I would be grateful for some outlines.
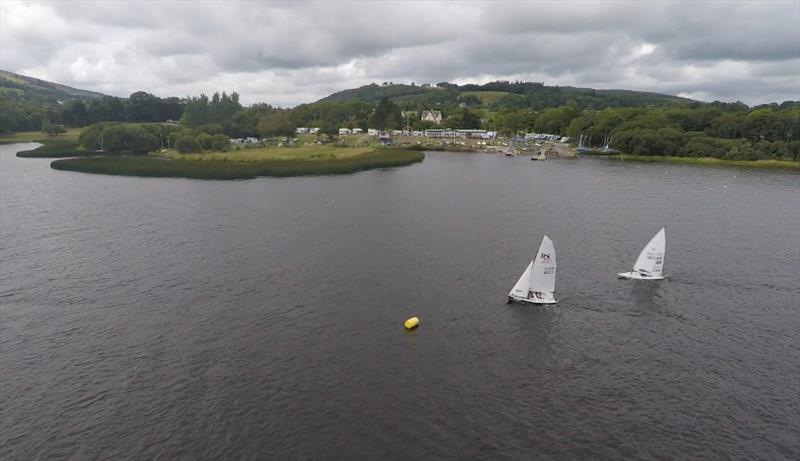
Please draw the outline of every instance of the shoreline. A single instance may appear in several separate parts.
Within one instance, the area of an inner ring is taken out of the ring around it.
[[[633,155],[623,154],[601,155],[594,154],[586,157],[593,158],[601,158],[618,161],[629,161],[651,163],[655,163],[659,162],[664,163],[683,164],[701,166],[724,167],[736,167],[779,170],[790,171],[800,171],[800,162],[788,160],[767,159],[753,160],[739,160],[723,159],[711,157],[695,157],[661,156]]]
[[[36,143],[40,145],[31,149],[24,150],[16,152],[16,156],[22,158],[55,158],[84,157],[96,154],[79,147],[78,138],[82,128],[70,128],[64,133],[52,137],[40,132],[21,132],[9,134],[0,137],[0,144],[31,143]]]

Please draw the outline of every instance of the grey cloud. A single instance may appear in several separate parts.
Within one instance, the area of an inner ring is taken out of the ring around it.
[[[679,93],[705,99],[740,100],[755,104],[777,99],[798,99],[796,87],[800,57],[800,5],[796,2],[528,2],[463,3],[323,2],[106,2],[18,3],[4,1],[0,6],[0,67],[120,96],[142,88],[161,95],[183,95],[218,89],[237,90],[245,103],[264,101],[287,106],[312,101],[333,91],[378,81],[435,82],[446,80],[463,82],[493,79],[529,79],[555,84]]]

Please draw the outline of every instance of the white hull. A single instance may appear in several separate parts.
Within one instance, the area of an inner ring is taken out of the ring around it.
[[[646,280],[662,280],[666,278],[662,276],[656,276],[646,275],[636,271],[631,272],[619,273],[617,278],[623,279]]]
[[[546,304],[556,304],[556,301],[552,294],[542,294],[542,298],[524,298],[513,295],[508,295],[508,302],[516,302],[541,305]]]

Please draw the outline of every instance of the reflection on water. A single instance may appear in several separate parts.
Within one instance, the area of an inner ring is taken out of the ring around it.
[[[658,281],[646,281],[628,280],[623,282],[630,285],[630,298],[634,306],[650,309],[662,309],[663,305],[660,293],[662,290],[662,284],[667,284],[669,279]]]

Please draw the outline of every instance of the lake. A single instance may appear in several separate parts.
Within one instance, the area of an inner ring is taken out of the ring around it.
[[[651,459],[796,459],[800,448],[800,180],[797,173],[584,159],[531,162],[525,157],[430,152],[422,164],[339,176],[221,181],[103,176],[51,170],[48,160],[15,158],[14,153],[31,145],[0,145],[0,456],[4,459]],[[506,295],[533,256],[544,234],[552,237],[558,255],[557,306],[506,305]],[[616,273],[629,270],[640,250],[661,226],[666,226],[665,282],[617,281]],[[403,320],[419,315],[420,329],[406,333]]]

